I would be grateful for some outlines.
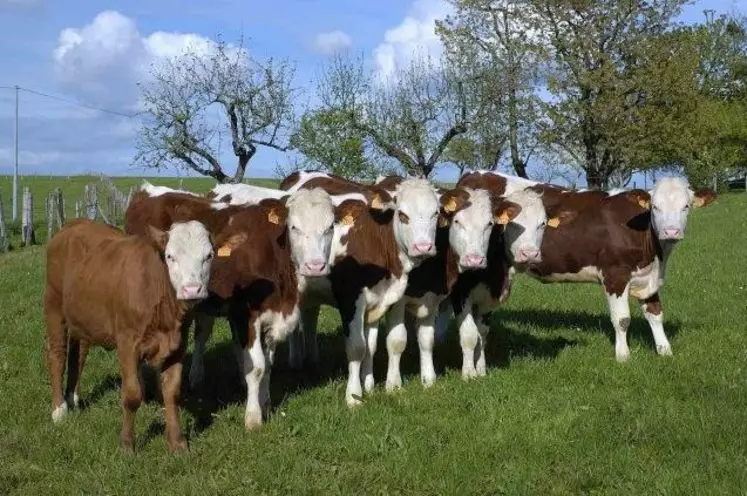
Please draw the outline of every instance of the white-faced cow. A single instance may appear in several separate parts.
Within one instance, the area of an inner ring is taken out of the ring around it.
[[[634,190],[614,192],[593,191],[574,192],[551,185],[536,184],[531,188],[542,193],[542,199],[549,216],[561,208],[572,211],[576,217],[572,223],[547,231],[542,244],[542,262],[523,271],[543,282],[589,282],[604,285],[616,338],[616,358],[620,361],[628,360],[627,330],[630,324],[629,295],[639,300],[645,317],[651,328],[657,351],[661,355],[672,355],[671,346],[664,332],[662,308],[658,293],[664,274],[663,270],[672,244],[684,234],[686,211],[692,206],[703,206],[712,202],[716,195],[710,190],[692,191],[683,179],[664,179],[649,193],[642,190]],[[485,188],[496,194],[501,194],[519,178],[491,173],[471,173],[462,177],[458,185]]]

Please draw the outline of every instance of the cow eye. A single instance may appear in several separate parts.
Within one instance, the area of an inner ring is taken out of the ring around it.
[[[400,222],[407,224],[409,221],[409,216],[403,212],[400,211],[398,215],[399,217]]]
[[[213,257],[213,253],[211,252],[207,254],[206,260],[210,261]]]
[[[291,227],[292,232],[293,231],[298,231],[298,230],[297,226],[293,225]]]
[[[688,205],[684,205],[686,206],[683,208],[683,210],[687,210],[691,207]]]
[[[171,254],[167,254],[166,257],[167,260],[170,261],[174,261],[174,257]]]
[[[334,227],[334,224],[330,224],[325,231],[327,234],[332,232]]]

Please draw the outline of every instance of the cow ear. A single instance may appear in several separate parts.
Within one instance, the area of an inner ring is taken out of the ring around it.
[[[694,195],[694,201],[693,203],[695,207],[703,207],[708,205],[714,201],[718,197],[715,191],[709,188],[701,188],[696,191]]]
[[[286,197],[281,200],[279,199],[264,199],[260,201],[260,205],[265,209],[267,221],[276,225],[281,225],[285,223],[287,218],[288,209],[285,203]]]
[[[626,198],[637,205],[646,210],[650,209],[650,197],[649,193],[643,190],[639,189],[635,189],[625,193]]]
[[[469,193],[462,189],[458,188],[443,191],[440,195],[440,204],[443,211],[448,215],[452,215],[464,206],[469,198]]]
[[[229,257],[234,249],[243,243],[248,240],[248,234],[244,232],[240,232],[232,235],[226,240],[221,243],[220,244],[217,249],[217,256],[222,258],[225,257]]]
[[[558,212],[552,217],[548,218],[546,225],[549,227],[556,228],[561,225],[565,225],[570,223],[576,218],[577,214],[575,211],[569,210],[565,210]]]
[[[370,191],[365,194],[370,209],[383,211],[391,208],[392,198],[388,192],[382,188],[372,187]]]
[[[522,209],[520,205],[509,201],[503,201],[498,204],[493,213],[496,224],[506,225],[518,216]]]
[[[148,225],[146,232],[147,237],[157,248],[162,254],[165,250],[168,240],[168,232],[159,229],[151,225]]]
[[[361,201],[353,200],[344,200],[335,210],[335,222],[345,225],[352,225],[358,217],[362,209],[365,208]]]

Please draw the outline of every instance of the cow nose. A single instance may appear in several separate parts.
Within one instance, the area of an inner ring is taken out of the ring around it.
[[[185,285],[183,288],[183,299],[196,299],[201,297],[202,287],[201,283],[196,285]]]
[[[664,229],[664,233],[666,238],[675,238],[679,236],[680,236],[680,229],[676,228],[671,228],[669,229]]]
[[[485,257],[481,255],[475,254],[469,254],[464,257],[464,261],[463,265],[467,267],[482,267],[485,261]]]
[[[431,243],[415,243],[413,246],[415,252],[418,253],[427,253],[431,251],[433,244]]]
[[[536,262],[540,260],[540,250],[535,248],[522,248],[519,252],[520,261],[531,262]]]
[[[308,275],[315,274],[319,274],[323,273],[323,272],[326,267],[326,262],[322,261],[314,261],[310,262],[306,262],[305,265],[306,271]]]

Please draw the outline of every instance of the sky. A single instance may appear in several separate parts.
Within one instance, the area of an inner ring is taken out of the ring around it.
[[[140,108],[137,82],[148,82],[150,64],[162,57],[177,55],[187,46],[209,48],[209,40],[221,35],[229,43],[243,33],[248,49],[260,57],[290,58],[296,65],[296,85],[309,87],[320,65],[337,51],[349,49],[363,54],[371,68],[385,75],[408,61],[417,48],[422,47],[434,54],[441,50],[433,29],[435,21],[449,12],[447,0],[209,0],[114,0],[106,2],[87,0],[0,0],[0,175],[12,174],[14,155],[14,120],[15,90],[1,87],[19,86],[26,89],[19,93],[19,167],[22,174],[61,174],[102,173],[110,175],[151,175],[155,173],[132,166],[140,120],[128,117]],[[721,12],[736,10],[747,12],[747,0],[703,0],[683,9],[682,22],[701,21],[705,7]],[[277,164],[287,164],[287,154],[261,148],[250,164],[248,177],[273,177]],[[37,92],[111,111],[104,112],[41,96]],[[446,168],[436,178],[443,180],[453,179],[455,172]],[[236,160],[227,152],[221,158],[228,166]],[[173,169],[158,172],[163,175],[188,174]]]

